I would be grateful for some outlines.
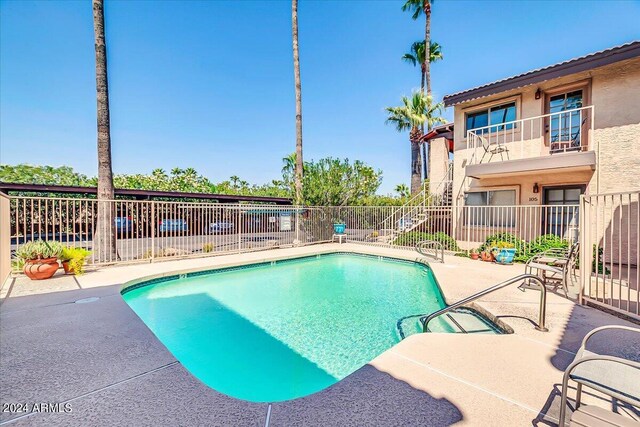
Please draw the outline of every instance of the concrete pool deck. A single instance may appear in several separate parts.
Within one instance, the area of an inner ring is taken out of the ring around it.
[[[70,403],[72,412],[40,413],[1,412],[0,425],[232,425],[236,426],[329,425],[427,425],[431,426],[460,425],[500,426],[555,425],[559,408],[559,387],[564,369],[570,364],[583,336],[598,325],[631,323],[549,292],[547,306],[547,333],[536,331],[539,291],[520,292],[514,285],[483,297],[478,304],[514,329],[514,335],[421,334],[410,336],[343,380],[325,390],[300,399],[273,404],[244,402],[218,393],[190,375],[119,296],[122,283],[147,276],[249,263],[335,251],[352,251],[415,260],[416,252],[350,244],[327,244],[315,246],[105,268],[77,277],[59,275],[50,280],[39,282],[20,277],[5,284],[0,293],[0,403]],[[522,265],[500,266],[447,255],[445,264],[430,264],[449,303],[525,271]],[[630,355],[640,356],[640,341],[627,334],[613,333],[593,342],[595,347],[621,350]],[[609,407],[611,403],[589,392],[583,402]],[[73,303],[87,297],[100,297],[91,303]],[[623,408],[632,417],[639,418],[637,413]]]

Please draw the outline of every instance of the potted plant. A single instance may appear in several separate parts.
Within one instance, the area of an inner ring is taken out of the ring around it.
[[[477,249],[473,248],[475,249],[471,249],[470,254],[470,258],[473,260],[478,260],[479,258],[479,254],[477,250]]]
[[[513,244],[509,242],[501,241],[494,244],[492,248],[492,252],[494,256],[497,263],[502,264],[509,264],[513,263],[514,258],[516,250]]]
[[[485,250],[480,253],[480,257],[482,261],[488,262],[492,262],[494,261],[494,257],[491,251],[489,250]]]
[[[16,256],[20,262],[24,263],[23,270],[26,276],[33,280],[40,280],[47,279],[53,276],[59,267],[58,258],[62,251],[62,247],[60,243],[56,242],[49,242],[39,240],[27,242],[16,250]]]
[[[76,247],[67,247],[63,248],[60,257],[65,274],[70,274],[79,275],[84,273],[84,267],[87,257],[92,253],[84,248]]]

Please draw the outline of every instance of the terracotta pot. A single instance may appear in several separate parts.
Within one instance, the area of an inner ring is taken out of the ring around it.
[[[59,265],[56,256],[52,258],[31,260],[26,261],[24,267],[24,272],[30,279],[35,280],[40,280],[47,279],[53,276],[58,269]]]
[[[489,262],[493,262],[494,260],[493,254],[489,252],[490,253],[486,253],[482,252],[481,255],[482,261]]]
[[[477,253],[471,253],[470,256],[472,260],[478,260],[479,258],[479,254]]]
[[[62,266],[64,270],[65,274],[74,274],[70,269],[69,265],[69,261],[68,260],[66,261],[62,261]]]

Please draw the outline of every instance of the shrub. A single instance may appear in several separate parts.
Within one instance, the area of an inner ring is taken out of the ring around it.
[[[497,242],[508,243],[514,245],[510,247],[516,248],[516,256],[522,251],[524,251],[526,245],[525,241],[510,233],[503,232],[488,236],[483,244],[479,247],[478,251],[481,252],[487,250],[491,250],[492,246],[496,246]]]
[[[206,253],[212,252],[214,250],[214,246],[213,243],[205,243],[202,248],[202,251]]]
[[[66,262],[68,261],[68,265],[69,271],[77,275],[84,274],[84,266],[86,261],[86,257],[92,253],[84,248],[76,247],[67,247],[63,248],[60,257],[61,261]]]
[[[400,246],[413,246],[420,241],[429,240],[437,241],[441,243],[445,250],[454,251],[458,251],[460,250],[455,239],[443,232],[429,233],[414,231],[410,231],[399,235],[393,242],[392,244]]]
[[[20,260],[25,261],[30,260],[51,258],[60,256],[63,248],[60,243],[54,241],[50,242],[39,240],[27,242],[16,250],[15,256]]]

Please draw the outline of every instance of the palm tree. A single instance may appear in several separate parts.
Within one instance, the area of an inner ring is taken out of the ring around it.
[[[425,79],[426,75],[425,58],[425,44],[424,40],[413,42],[410,52],[405,54],[402,58],[405,62],[409,62],[414,66],[420,64],[421,72],[421,92],[424,93]],[[430,42],[429,63],[443,59],[443,56],[441,46],[435,42]],[[430,153],[428,145],[425,142],[423,153],[423,166],[425,179],[428,178],[428,169],[430,157]],[[421,130],[425,130],[423,126]]]
[[[295,90],[296,106],[296,157],[295,180],[295,198],[296,204],[301,204],[303,191],[302,187],[303,177],[302,131],[302,112],[301,89],[300,67],[298,43],[298,14],[297,12],[298,0],[292,0],[292,40],[294,67]]]
[[[419,64],[421,71],[421,91],[424,92],[426,74],[425,61],[425,44],[424,40],[413,42],[409,53],[405,53],[401,59],[415,66]],[[444,58],[443,57],[441,46],[435,42],[430,42],[430,55],[429,62],[435,62]]]
[[[110,122],[108,88],[106,48],[104,22],[104,11],[103,0],[92,0],[95,47],[96,70],[97,110],[97,141],[98,163],[98,180],[97,187],[98,209],[94,249],[97,260],[101,262],[110,261],[115,261],[116,255],[116,247],[113,206],[109,201],[114,199],[114,191],[111,152]]]
[[[401,198],[406,198],[409,194],[409,188],[405,185],[407,184],[397,184],[394,190],[400,197]]]
[[[397,107],[387,107],[388,116],[386,120],[386,124],[394,124],[398,132],[410,130],[409,137],[411,145],[411,195],[415,194],[420,191],[421,185],[421,168],[420,141],[424,133],[421,128],[424,124],[429,128],[436,124],[444,122],[444,119],[440,116],[443,107],[442,103],[434,104],[431,96],[425,95],[419,91],[415,91],[411,97],[402,97],[402,105]]]
[[[431,46],[430,34],[431,16],[431,4],[433,0],[406,0],[405,4],[402,6],[402,10],[405,11],[413,12],[412,19],[417,20],[423,12],[426,18],[425,27],[425,46]],[[426,78],[427,95],[431,95],[430,63],[430,58],[425,56],[423,63],[424,65],[424,71]]]

